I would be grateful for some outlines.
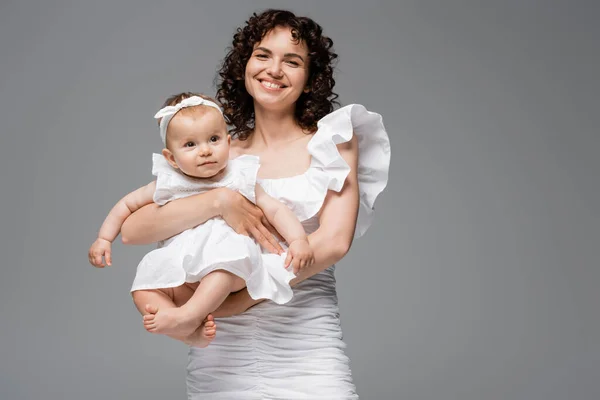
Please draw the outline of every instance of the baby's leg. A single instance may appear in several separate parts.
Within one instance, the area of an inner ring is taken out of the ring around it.
[[[194,332],[211,311],[212,313],[227,297],[230,293],[241,289],[245,286],[245,282],[240,278],[233,274],[223,270],[217,270],[204,277],[189,300],[179,308],[170,307],[159,311],[155,313],[154,317],[147,317],[157,333],[161,333],[170,335],[187,336]]]
[[[186,303],[194,293],[194,289],[187,284],[173,288],[150,290],[141,290],[132,292],[132,296],[137,309],[142,314],[144,322],[144,327],[150,332],[155,333],[155,327],[149,322],[159,310],[176,308]],[[202,347],[204,347],[214,339],[216,332],[216,325],[211,314],[209,315],[195,331],[189,335],[171,334],[166,335],[172,338],[181,341],[188,345]]]

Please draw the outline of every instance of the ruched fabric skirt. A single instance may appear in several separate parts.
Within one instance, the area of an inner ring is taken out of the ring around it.
[[[344,353],[345,345],[342,339],[335,287],[334,266],[294,287],[294,298],[288,303],[281,306],[267,300],[241,315],[217,320],[217,335],[214,341],[205,349],[190,348],[187,375],[188,399],[232,400],[301,399],[319,400],[358,399],[352,380],[348,357]]]

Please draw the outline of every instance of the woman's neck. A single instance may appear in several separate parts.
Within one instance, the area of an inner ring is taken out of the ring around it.
[[[255,126],[253,132],[252,139],[255,144],[261,144],[267,147],[278,146],[286,143],[299,137],[304,136],[302,129],[297,123],[295,119],[293,109],[277,112],[270,110],[266,110],[262,108],[255,103]]]

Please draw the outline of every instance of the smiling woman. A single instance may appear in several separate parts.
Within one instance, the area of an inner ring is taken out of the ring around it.
[[[237,31],[233,38],[231,51],[227,55],[219,72],[220,82],[217,93],[217,98],[224,106],[224,114],[233,128],[231,132],[234,138],[245,140],[254,126],[255,112],[258,108],[274,107],[274,111],[285,109],[291,110],[297,125],[307,132],[313,133],[317,127],[317,121],[332,112],[338,96],[333,91],[336,82],[333,77],[334,63],[338,56],[333,50],[333,41],[328,37],[323,35],[321,26],[310,18],[298,17],[286,11],[270,10],[250,17],[247,25]],[[262,96],[263,104],[256,104],[253,95]],[[276,92],[267,92],[271,88]],[[259,87],[266,90],[257,91]]]
[[[295,108],[295,102],[303,92],[308,92],[307,82],[308,78],[308,64],[304,60],[308,60],[308,50],[304,42],[290,42],[292,34],[291,29],[286,27],[276,27],[262,38],[259,46],[255,45],[255,48],[247,64],[245,74],[245,85],[247,92],[258,102],[254,112],[262,112],[266,110],[286,113]]]
[[[313,20],[280,10],[269,10],[254,16],[234,36],[232,46],[219,72],[220,80],[217,97],[223,106],[223,113],[231,127],[231,158],[260,156],[257,191],[263,191],[287,206],[303,224],[315,262],[298,272],[292,281],[293,297],[285,306],[251,297],[247,288],[231,294],[214,313],[218,326],[216,336],[207,348],[190,347],[187,382],[189,399],[302,399],[324,400],[357,399],[340,326],[334,275],[335,264],[347,253],[354,237],[361,236],[370,225],[374,201],[386,185],[390,154],[389,141],[380,116],[359,105],[352,105],[333,111],[337,96],[334,92],[333,63],[337,56],[332,50],[332,42]],[[256,210],[248,211],[248,201],[239,193],[223,188],[217,198],[207,193],[176,200],[161,210],[151,205],[139,210],[128,219],[122,229],[123,239],[138,244],[166,238],[218,216],[239,233],[250,234],[267,249],[272,238],[261,212]],[[193,294],[189,287],[176,287],[174,296],[185,301]]]

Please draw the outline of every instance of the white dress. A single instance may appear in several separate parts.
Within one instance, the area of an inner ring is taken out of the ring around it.
[[[294,295],[291,301],[283,306],[264,301],[240,315],[219,319],[216,338],[206,349],[190,348],[187,372],[187,385],[188,399],[233,400],[295,399],[324,400],[357,399],[340,326],[334,275],[335,266],[330,267],[293,287]],[[319,224],[317,214],[323,203],[327,190],[340,191],[350,169],[338,152],[336,145],[351,139],[353,132],[357,135],[359,148],[358,174],[360,197],[360,205],[355,237],[363,235],[372,221],[373,205],[377,196],[386,187],[390,158],[390,143],[380,115],[367,111],[362,105],[348,105],[322,118],[306,149],[312,157],[309,169],[301,175],[280,179],[258,179],[267,193],[288,205],[303,223],[307,233],[315,232]]]
[[[284,268],[286,254],[280,255],[263,253],[259,245],[251,238],[237,233],[220,218],[213,218],[194,228],[185,231],[162,243],[161,247],[146,254],[138,266],[131,291],[176,287],[186,282],[198,282],[209,273],[217,269],[229,271],[245,280],[250,296],[255,299],[268,299],[280,304],[288,302],[293,294],[288,282],[296,276],[291,271]],[[223,176],[217,180],[190,178],[169,165],[162,155],[153,154],[153,164],[152,173],[157,177],[154,202],[161,205],[176,199],[211,190],[218,187],[226,187],[239,192],[251,201],[255,203],[255,188],[259,163],[259,157],[246,155],[229,160]]]

